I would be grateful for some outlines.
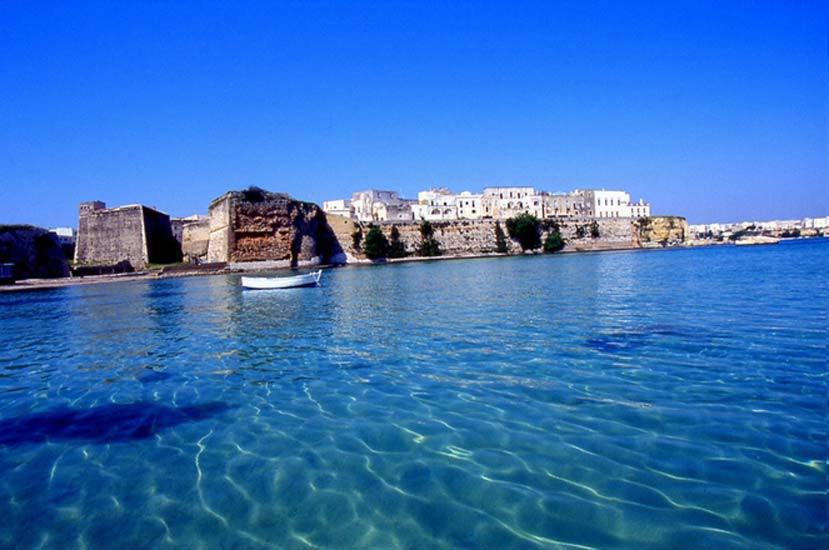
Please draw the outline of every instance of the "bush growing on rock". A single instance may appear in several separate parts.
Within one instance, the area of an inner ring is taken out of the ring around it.
[[[393,226],[391,230],[389,247],[388,252],[388,258],[401,258],[407,255],[404,244],[400,239],[400,234],[397,227]]]
[[[360,250],[362,241],[363,234],[361,228],[357,226],[357,229],[351,234],[353,248],[356,250]]]
[[[565,243],[562,237],[559,232],[553,231],[548,234],[544,242],[543,249],[545,253],[554,253],[564,249]]]
[[[369,230],[365,238],[364,252],[369,259],[374,259],[386,257],[389,249],[389,242],[379,227],[373,226]]]
[[[420,226],[421,240],[417,251],[420,256],[432,257],[433,256],[441,256],[441,251],[438,241],[434,237],[434,231],[431,223],[427,221],[423,221]]]
[[[495,230],[496,252],[501,253],[508,253],[508,248],[505,235],[501,226],[499,222],[495,222]]]
[[[591,223],[590,228],[590,234],[593,239],[599,238],[600,234],[598,222],[594,219]]]
[[[523,250],[534,250],[541,247],[540,232],[540,222],[536,217],[528,213],[523,213],[519,215],[509,219],[506,222],[508,232],[511,238],[517,240]]]

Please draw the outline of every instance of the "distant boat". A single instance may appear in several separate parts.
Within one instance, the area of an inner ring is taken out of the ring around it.
[[[317,286],[321,277],[322,270],[319,270],[305,274],[287,277],[241,277],[241,283],[244,289],[282,289],[302,287]]]

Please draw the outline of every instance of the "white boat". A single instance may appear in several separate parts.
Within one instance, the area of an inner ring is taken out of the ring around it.
[[[241,283],[243,288],[252,289],[283,289],[300,287],[317,286],[321,277],[322,270],[319,270],[305,274],[287,277],[241,277]]]

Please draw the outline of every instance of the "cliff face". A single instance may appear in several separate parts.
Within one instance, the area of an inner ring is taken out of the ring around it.
[[[288,264],[328,262],[343,252],[328,224],[324,212],[315,204],[295,200],[285,194],[268,192],[254,187],[246,191],[229,192],[213,201],[209,207],[210,229],[207,257],[209,262],[255,262],[259,261],[284,262]]]
[[[651,216],[653,217],[641,218],[633,221],[635,244],[640,247],[651,248],[680,245],[685,243],[689,236],[689,229],[687,221],[684,217],[676,216]]]
[[[42,278],[56,278],[69,276],[69,268],[56,235],[42,228],[30,226],[0,226],[0,263],[15,263],[13,271],[15,279]]]

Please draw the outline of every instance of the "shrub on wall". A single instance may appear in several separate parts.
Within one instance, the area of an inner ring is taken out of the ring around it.
[[[387,256],[389,248],[389,242],[378,226],[371,227],[366,235],[364,249],[366,256],[370,259],[382,258]]]
[[[528,213],[523,213],[506,221],[507,229],[510,237],[518,241],[523,250],[533,250],[541,247],[540,232],[540,222],[536,217]]]
[[[417,251],[420,256],[432,257],[442,255],[438,241],[434,237],[434,231],[431,223],[427,221],[423,221],[420,226],[421,240]]]
[[[591,223],[590,228],[590,234],[593,239],[599,238],[600,235],[598,222],[594,219]]]
[[[548,234],[544,242],[543,249],[545,253],[554,253],[564,249],[565,243],[562,237],[559,232],[555,231]]]
[[[353,248],[356,250],[360,250],[362,241],[363,234],[361,228],[358,226],[356,230],[351,234]]]
[[[495,230],[496,252],[501,253],[507,253],[508,249],[506,240],[506,236],[499,222],[496,222],[495,226]]]
[[[388,252],[388,258],[401,258],[407,255],[404,244],[400,239],[400,234],[397,227],[393,226],[391,230],[389,247]]]

